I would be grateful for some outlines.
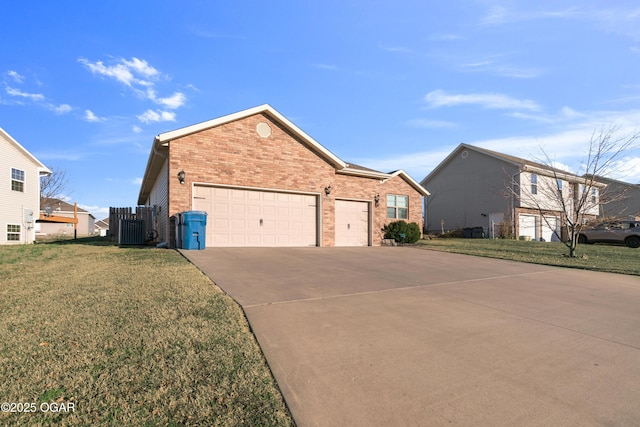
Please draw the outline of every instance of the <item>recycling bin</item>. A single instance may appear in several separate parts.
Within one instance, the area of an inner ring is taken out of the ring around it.
[[[207,213],[202,211],[187,211],[182,213],[182,231],[181,235],[182,241],[182,249],[191,250],[204,250],[206,246],[206,231]]]

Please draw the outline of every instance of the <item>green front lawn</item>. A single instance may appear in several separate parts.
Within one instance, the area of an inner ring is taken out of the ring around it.
[[[593,270],[634,275],[640,275],[640,249],[634,249],[623,246],[596,244],[597,245],[578,245],[576,258],[568,258],[568,248],[562,243],[539,242],[499,239],[470,239],[448,238],[434,238],[430,240],[419,240],[417,247],[463,254],[505,259],[540,264]]]
[[[23,411],[37,408],[33,413],[0,412],[0,425],[54,425],[133,426],[207,425],[286,426],[293,422],[240,307],[176,251],[145,248],[119,248],[94,239],[74,242],[0,247],[0,402],[16,403],[12,409]]]

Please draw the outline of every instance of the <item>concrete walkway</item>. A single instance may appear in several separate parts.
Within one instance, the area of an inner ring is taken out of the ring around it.
[[[181,252],[242,305],[298,426],[438,426],[442,425],[489,426],[541,426],[640,425],[640,278],[636,277],[557,268],[429,251],[406,247],[377,247],[373,248],[294,248],[290,249],[224,248]]]

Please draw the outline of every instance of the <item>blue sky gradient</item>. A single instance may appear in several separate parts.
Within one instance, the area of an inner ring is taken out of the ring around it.
[[[533,159],[541,157],[542,148],[556,161],[577,173],[591,134],[604,126],[617,126],[621,135],[637,130],[640,123],[640,5],[635,1],[536,1],[453,0],[448,2],[352,0],[240,2],[184,1],[43,2],[27,1],[4,4],[5,21],[0,28],[0,126],[47,165],[67,171],[69,196],[100,219],[107,216],[109,206],[134,206],[154,135],[263,104],[270,104],[341,159],[386,172],[402,168],[419,182],[461,142]],[[614,177],[640,183],[640,152],[630,152]]]

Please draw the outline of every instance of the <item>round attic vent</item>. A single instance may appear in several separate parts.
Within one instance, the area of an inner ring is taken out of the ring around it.
[[[256,127],[256,130],[259,136],[263,138],[268,138],[271,134],[271,128],[268,124],[264,122],[260,122]]]
[[[461,157],[464,159],[466,159],[468,156],[468,152],[469,151],[465,150],[461,153]]]

